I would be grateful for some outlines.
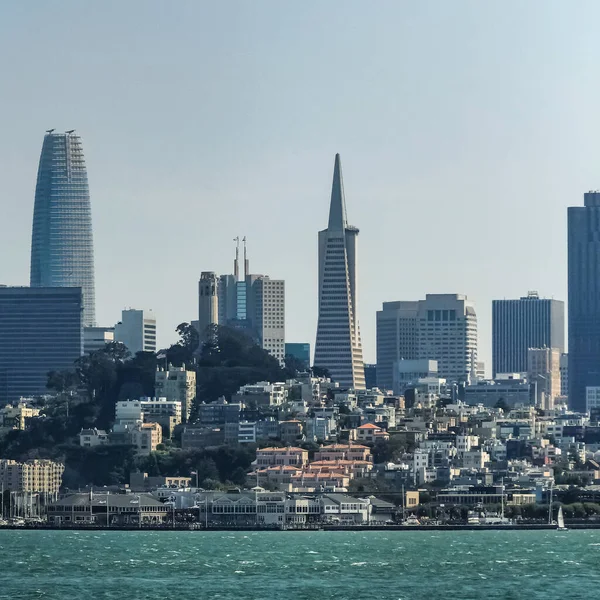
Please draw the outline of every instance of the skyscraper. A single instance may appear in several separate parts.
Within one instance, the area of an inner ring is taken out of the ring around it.
[[[82,292],[80,288],[48,288],[0,287],[0,403],[16,401],[21,397],[37,396],[48,393],[46,386],[49,371],[72,370],[83,349],[82,318]]]
[[[86,167],[80,137],[73,132],[59,133],[49,130],[44,137],[37,177],[32,234],[30,281],[31,287],[81,287],[83,292],[84,313],[83,318],[84,326],[95,326],[95,290],[93,240],[90,199]]]
[[[153,312],[149,311],[133,309],[127,309],[122,311],[122,320],[114,326],[114,340],[124,344],[128,349],[133,357],[139,352],[155,352],[157,348],[156,329],[156,319]]]
[[[569,406],[575,410],[586,410],[586,386],[600,386],[600,191],[593,191],[584,194],[584,207],[568,207],[568,358]]]
[[[557,348],[560,352],[564,352],[564,303],[558,300],[548,299],[540,299],[537,292],[530,292],[520,299],[494,300],[492,304],[492,368],[494,377],[499,373],[523,373],[528,371],[528,348]]]
[[[355,227],[349,226],[347,220],[340,156],[336,153],[332,187],[328,228],[319,232],[319,310],[314,362],[315,366],[328,369],[333,380],[339,383],[341,387],[365,389],[364,367],[361,342],[357,316],[357,302],[356,247],[359,230]]]

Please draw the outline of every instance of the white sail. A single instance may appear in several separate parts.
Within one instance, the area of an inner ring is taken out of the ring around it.
[[[563,514],[562,505],[559,509],[557,517],[557,524],[559,529],[564,529],[565,527],[564,518]]]

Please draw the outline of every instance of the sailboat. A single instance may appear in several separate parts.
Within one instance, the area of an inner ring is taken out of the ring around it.
[[[560,506],[558,511],[557,520],[557,530],[562,531],[566,531],[567,529],[565,525],[562,506]]]

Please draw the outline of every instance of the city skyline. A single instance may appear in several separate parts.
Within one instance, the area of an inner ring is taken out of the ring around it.
[[[259,7],[186,5],[175,19],[154,3],[73,12],[65,2],[33,11],[11,6],[3,12],[0,41],[5,54],[18,56],[6,68],[12,91],[5,104],[10,112],[0,144],[5,204],[12,217],[0,224],[0,236],[10,253],[2,263],[2,284],[27,284],[33,187],[40,132],[50,127],[75,128],[83,135],[93,197],[98,325],[114,324],[125,306],[154,310],[160,327],[159,347],[175,340],[177,323],[195,318],[201,257],[215,257],[209,264],[218,272],[229,272],[229,252],[214,251],[240,231],[247,233],[253,256],[264,271],[287,277],[287,340],[312,342],[317,326],[314,226],[325,218],[321,192],[329,183],[329,158],[338,149],[344,157],[346,183],[353,189],[353,221],[361,227],[359,318],[365,361],[375,362],[375,314],[382,302],[440,292],[465,294],[477,304],[481,359],[491,366],[491,301],[536,288],[542,296],[566,300],[566,209],[599,180],[593,132],[600,125],[592,100],[597,95],[594,66],[599,54],[592,25],[600,14],[597,4],[583,1],[576,13],[550,0],[541,12],[533,6],[433,2],[426,7],[383,2],[376,13],[349,1],[342,18],[334,6]],[[67,21],[73,24],[69,44],[51,33]],[[147,290],[156,273],[168,274],[170,282]],[[116,44],[106,49],[107,33]],[[535,244],[550,240],[539,253]],[[200,68],[203,78],[189,76]]]

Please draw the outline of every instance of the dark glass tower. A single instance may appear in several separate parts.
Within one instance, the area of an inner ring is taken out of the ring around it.
[[[575,410],[582,411],[586,410],[586,386],[600,386],[600,191],[584,193],[584,207],[568,207],[568,360],[569,406]]]
[[[83,292],[83,326],[95,326],[95,287],[93,241],[90,199],[86,167],[80,137],[73,132],[59,133],[49,130],[44,137],[37,178],[32,235],[30,282],[31,287],[81,287]]]

